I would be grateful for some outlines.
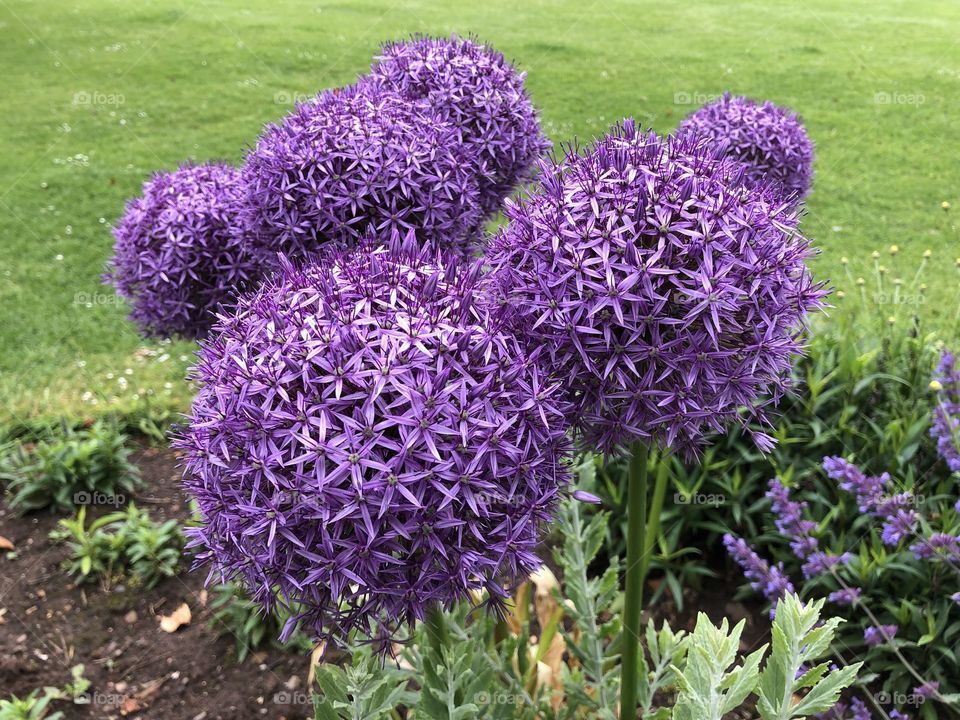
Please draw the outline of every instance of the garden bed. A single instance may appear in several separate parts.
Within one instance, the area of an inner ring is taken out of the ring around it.
[[[82,662],[85,676],[91,683],[88,705],[55,704],[69,718],[135,718],[201,720],[263,718],[304,718],[310,714],[305,687],[308,658],[277,650],[252,653],[243,663],[236,662],[233,637],[219,635],[211,625],[212,612],[203,589],[204,573],[190,573],[186,561],[178,575],[149,590],[119,586],[104,590],[96,582],[77,587],[60,567],[68,552],[65,547],[51,543],[47,536],[60,517],[47,512],[18,517],[4,504],[0,522],[0,533],[15,544],[16,559],[5,559],[0,588],[0,609],[6,609],[0,631],[0,695],[25,695],[37,687],[59,686],[70,679],[70,668]],[[149,448],[135,455],[147,487],[134,500],[157,519],[175,519],[182,525],[191,513],[179,487],[179,472],[173,452]],[[161,631],[159,617],[170,614],[184,602],[192,611],[192,622],[173,633]],[[281,702],[290,698],[300,705]]]
[[[15,556],[0,560],[4,565],[0,599],[0,687],[5,695],[23,696],[38,688],[62,685],[70,679],[70,668],[81,663],[91,685],[86,694],[90,704],[55,703],[67,718],[138,718],[192,720],[264,718],[295,720],[312,716],[306,690],[308,658],[276,649],[253,652],[242,662],[237,662],[233,638],[215,631],[202,571],[191,573],[186,561],[178,575],[149,590],[119,586],[104,588],[95,582],[77,586],[60,567],[68,553],[65,547],[47,539],[61,515],[44,512],[19,517],[4,503],[0,517],[0,534],[15,545]],[[671,600],[660,603],[655,612],[657,622],[666,619],[675,628],[692,629],[697,610],[707,613],[713,621],[748,619],[741,649],[748,651],[762,643],[767,624],[759,604],[732,601],[736,584],[723,579],[696,593],[689,590],[683,611],[679,613]],[[157,520],[175,519],[182,524],[190,518],[190,508],[180,488],[176,454],[167,449],[143,448],[133,456],[147,485],[133,500]],[[184,602],[191,608],[192,621],[171,634],[160,629],[160,617],[170,614]],[[90,508],[94,517],[114,509]]]

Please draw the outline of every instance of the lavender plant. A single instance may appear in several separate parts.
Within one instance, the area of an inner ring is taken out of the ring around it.
[[[492,47],[470,39],[454,37],[448,38],[415,37],[408,41],[385,44],[370,73],[372,81],[426,107],[455,128],[461,141],[472,151],[480,187],[480,203],[484,214],[488,215],[500,208],[502,201],[520,185],[531,179],[535,163],[551,147],[539,125],[536,111],[524,87],[525,75],[514,68]]]
[[[936,440],[938,452],[952,473],[960,472],[960,369],[957,368],[955,356],[950,350],[944,350],[941,355],[937,370],[937,376],[931,383],[930,387],[937,395],[937,401],[929,434]]]
[[[793,589],[783,570],[792,571],[804,595],[822,598],[851,620],[849,629],[840,635],[834,651],[838,656],[862,658],[873,673],[881,694],[869,697],[875,706],[878,698],[889,698],[897,712],[909,710],[902,705],[920,705],[924,718],[956,710],[960,680],[957,676],[953,645],[960,632],[960,609],[952,594],[960,578],[960,517],[955,479],[906,477],[895,480],[887,473],[872,477],[841,457],[824,458],[824,471],[835,484],[835,493],[804,492],[802,501],[795,498],[796,491],[779,479],[771,480],[769,493],[776,531],[788,541],[789,551],[774,551],[782,560],[774,567],[758,556],[743,540],[727,535],[724,541],[733,558],[743,567],[753,589],[764,594],[773,604]],[[871,717],[869,708],[863,710],[860,717]],[[891,711],[890,705],[878,709],[883,713]]]
[[[211,562],[213,575],[239,580],[268,611],[278,602],[297,610],[284,634],[301,622],[319,637],[343,641],[351,631],[373,632],[381,641],[398,636],[398,625],[424,620],[432,606],[450,606],[483,589],[489,605],[502,608],[508,583],[539,565],[535,552],[540,526],[550,518],[559,493],[568,481],[566,405],[538,363],[476,298],[479,265],[461,266],[425,251],[416,235],[392,232],[384,246],[367,245],[352,253],[336,253],[299,269],[285,262],[278,276],[257,292],[241,297],[234,312],[219,322],[211,339],[201,345],[195,377],[200,386],[188,424],[176,445],[186,452],[186,486],[198,502],[203,525],[189,532],[201,563]]]
[[[544,347],[577,410],[575,427],[584,445],[615,453],[632,444],[628,506],[627,579],[623,673],[626,678],[636,677],[643,572],[649,562],[644,549],[649,443],[696,456],[709,431],[720,432],[729,424],[763,423],[786,389],[792,355],[798,352],[807,312],[820,307],[824,289],[813,281],[805,263],[811,254],[810,243],[798,233],[796,209],[764,185],[747,187],[740,164],[723,158],[709,144],[692,137],[665,140],[640,132],[630,120],[581,155],[571,153],[560,161],[542,164],[539,188],[523,202],[507,205],[508,224],[487,248],[489,294],[506,307],[517,334],[533,347]],[[620,690],[625,714],[637,705],[634,682],[625,682]],[[658,520],[667,476],[659,474],[651,521]],[[752,435],[761,449],[770,449],[773,439],[760,430]]]
[[[785,196],[803,198],[810,190],[813,177],[814,146],[797,114],[767,101],[761,104],[745,97],[733,96],[729,92],[694,112],[682,121],[677,134],[689,134],[709,139],[723,148],[727,156],[744,163],[746,179],[752,183],[770,183],[780,187]]]
[[[245,195],[245,186],[237,169],[224,164],[185,165],[173,172],[158,172],[144,184],[142,196],[131,201],[113,232],[116,239],[113,257],[107,265],[104,281],[114,285],[118,293],[132,305],[130,317],[147,336],[196,338],[204,336],[214,321],[214,312],[220,304],[228,302],[236,290],[259,276],[259,268],[246,240],[241,216]]]
[[[386,237],[394,230],[403,234],[415,228],[418,241],[427,246],[465,253],[472,234],[480,224],[479,194],[472,150],[460,141],[459,131],[429,105],[413,103],[397,94],[368,82],[338,90],[329,90],[300,105],[278,124],[268,125],[246,159],[242,176],[247,202],[243,220],[250,233],[250,242],[259,261],[275,268],[278,252],[298,259],[329,246],[355,246],[370,232]]]

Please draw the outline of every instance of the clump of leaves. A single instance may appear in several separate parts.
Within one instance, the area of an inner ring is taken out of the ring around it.
[[[42,689],[35,689],[22,698],[15,696],[5,699],[0,699],[0,720],[61,720],[65,717],[62,712],[57,711],[50,714],[50,702],[64,700],[80,702],[92,683],[84,677],[84,666],[80,664],[73,667],[71,671],[72,680],[61,688],[48,686]]]
[[[57,527],[50,534],[51,541],[67,542],[71,553],[65,564],[68,573],[83,582],[99,578],[107,587],[123,577],[136,585],[151,588],[164,578],[175,575],[182,555],[184,537],[175,520],[159,523],[152,520],[148,514],[132,503],[123,511],[104,515],[86,525],[86,507],[81,507],[75,518],[60,520]]]
[[[58,699],[58,695],[47,692],[53,688],[48,688],[43,691],[35,690],[21,698],[14,695],[7,699],[0,699],[0,720],[62,720],[65,716],[60,710],[48,715],[49,705],[53,700]]]
[[[77,505],[89,504],[99,498],[118,504],[141,485],[139,470],[129,459],[131,452],[127,445],[127,437],[112,425],[99,421],[77,430],[64,423],[59,428],[42,432],[36,443],[10,444],[0,454],[0,480],[6,482],[10,506],[21,513],[47,508],[59,511],[70,511]]]
[[[678,720],[720,720],[726,714],[738,708],[752,694],[757,695],[757,711],[762,720],[790,720],[808,717],[829,710],[837,703],[841,691],[852,684],[861,665],[857,663],[831,671],[829,662],[818,662],[830,653],[831,643],[841,619],[820,620],[823,600],[804,605],[795,595],[789,594],[778,603],[772,630],[773,647],[762,671],[759,666],[767,648],[766,644],[743,659],[738,651],[744,620],[730,631],[726,619],[716,628],[703,613],[699,614],[695,630],[689,637],[685,662],[673,667],[679,691],[671,714],[661,716]]]
[[[265,613],[261,604],[251,600],[241,586],[235,583],[224,583],[213,587],[210,606],[213,611],[211,627],[221,635],[231,635],[235,641],[235,650],[238,661],[242,662],[250,652],[266,647],[281,648],[300,653],[309,653],[313,646],[312,640],[303,632],[298,629],[286,643],[278,640],[292,612],[279,602],[272,613]]]
[[[380,660],[368,644],[355,648],[348,668],[320,665],[315,710],[317,720],[387,719],[471,720],[478,717],[502,720],[614,720],[618,717],[619,677],[617,561],[600,577],[591,577],[586,570],[603,545],[608,517],[602,513],[584,521],[577,501],[564,500],[558,519],[565,542],[556,557],[564,575],[563,595],[551,575],[535,576],[517,591],[511,613],[502,621],[466,607],[444,614],[431,628],[417,627],[409,644],[396,648],[397,658],[381,670]],[[642,717],[660,720],[717,720],[755,696],[761,720],[798,720],[829,709],[854,679],[860,664],[834,670],[820,660],[827,654],[840,619],[821,620],[822,602],[805,605],[792,595],[779,603],[772,631],[773,647],[761,669],[766,646],[744,658],[738,653],[742,622],[731,630],[726,620],[717,628],[702,613],[692,635],[647,624],[642,677],[637,678]]]

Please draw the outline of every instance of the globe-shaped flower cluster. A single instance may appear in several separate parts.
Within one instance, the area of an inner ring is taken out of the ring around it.
[[[511,312],[518,337],[551,353],[549,362],[579,405],[579,428],[587,442],[613,452],[638,437],[694,453],[708,430],[720,430],[731,421],[765,420],[764,408],[780,399],[787,382],[790,358],[798,349],[806,312],[821,305],[822,288],[813,281],[805,263],[811,253],[810,243],[797,232],[797,211],[768,188],[744,186],[739,164],[717,156],[711,145],[690,138],[665,140],[639,131],[630,120],[586,152],[543,165],[538,190],[525,201],[507,206],[508,223],[487,248],[489,294]],[[766,449],[772,441],[759,432],[754,438]]]
[[[480,224],[479,193],[471,152],[459,139],[456,129],[433,114],[429,107],[417,105],[366,82],[346,89],[324,92],[312,101],[301,104],[278,124],[268,125],[248,157],[242,171],[248,194],[247,224],[258,253],[265,263],[274,264],[278,252],[297,259],[328,245],[355,246],[366,233],[416,230],[418,239],[425,244],[464,253],[470,237]]]
[[[551,515],[558,492],[568,481],[565,406],[534,357],[525,356],[520,346],[474,298],[479,268],[461,268],[434,260],[411,234],[376,249],[366,245],[352,254],[336,254],[297,270],[289,262],[258,292],[240,299],[234,313],[218,322],[215,335],[201,346],[196,374],[201,387],[179,446],[187,451],[187,486],[197,499],[204,523],[191,536],[218,573],[242,579],[255,597],[269,608],[277,593],[319,637],[340,639],[352,628],[390,638],[399,623],[421,619],[433,603],[450,604],[484,588],[496,603],[506,597],[503,583],[539,565],[534,552],[539,528]]]
[[[796,113],[777,106],[769,101],[759,104],[749,98],[726,95],[700,108],[682,121],[678,134],[692,133],[725,145],[727,155],[746,164],[745,178],[754,183],[777,183],[787,195],[802,198],[809,192],[812,183],[814,146]]]
[[[371,70],[370,80],[432,109],[457,128],[461,141],[475,152],[480,182],[482,211],[489,214],[499,209],[501,202],[521,184],[530,180],[535,163],[550,147],[540,127],[536,111],[524,87],[524,75],[511,66],[501,54],[488,45],[454,36],[450,38],[415,37],[409,41],[386,44]]]
[[[142,196],[131,201],[114,230],[115,250],[104,277],[132,306],[131,317],[146,335],[162,337],[177,335],[189,338],[202,337],[214,322],[214,311],[220,303],[228,302],[233,292],[258,275],[257,264],[245,239],[241,219],[245,193],[238,169],[222,164],[186,165],[173,172],[159,172],[144,184]]]

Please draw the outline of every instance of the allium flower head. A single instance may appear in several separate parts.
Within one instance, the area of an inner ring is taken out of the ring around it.
[[[462,251],[481,222],[477,181],[472,168],[472,151],[460,142],[457,129],[435,116],[428,107],[419,106],[365,82],[346,89],[323,92],[314,99],[300,105],[278,124],[267,126],[242,168],[249,195],[248,224],[265,261],[273,263],[279,252],[297,259],[331,244],[355,245],[369,232],[387,236],[392,229],[403,233],[416,228],[418,241],[434,247]]]
[[[550,363],[579,401],[580,426],[589,442],[609,452],[639,436],[691,450],[702,444],[706,430],[721,430],[728,422],[764,421],[766,407],[778,401],[787,386],[791,358],[798,350],[807,312],[822,305],[823,287],[813,281],[805,263],[812,253],[809,242],[798,233],[796,211],[765,188],[742,186],[738,164],[717,157],[708,144],[691,139],[665,139],[638,131],[629,120],[582,155],[570,154],[559,162],[544,162],[538,189],[523,202],[507,204],[508,223],[486,250],[489,292],[512,310],[519,335],[550,353]],[[764,450],[772,446],[771,438],[759,434],[754,437]]]
[[[677,134],[689,133],[711,139],[724,147],[727,155],[746,164],[746,178],[751,182],[770,182],[778,184],[790,196],[803,197],[809,192],[813,176],[813,162],[814,146],[798,116],[792,111],[779,107],[768,101],[760,104],[748,98],[732,96],[727,92],[723,97],[707,104],[684,119]]]
[[[486,590],[493,603],[503,603],[506,584],[540,565],[534,551],[541,525],[549,519],[558,493],[568,480],[565,408],[534,357],[525,357],[516,339],[505,333],[473,297],[478,267],[462,269],[433,260],[411,234],[377,249],[365,247],[296,269],[285,261],[276,277],[255,294],[242,297],[233,313],[221,318],[211,339],[201,345],[195,376],[201,386],[179,446],[187,451],[186,486],[198,501],[203,520],[190,539],[217,574],[242,580],[254,597],[269,608],[276,595],[301,613],[298,617],[320,637],[342,639],[351,628],[389,639],[400,623],[421,619],[432,604],[466,600],[472,591]]]
[[[463,142],[474,151],[480,181],[481,203],[486,214],[498,209],[503,199],[521,184],[529,180],[535,163],[551,147],[540,129],[536,111],[524,87],[524,75],[511,66],[501,54],[488,45],[459,37],[439,38],[416,36],[410,40],[385,45],[371,70],[370,80],[435,110],[442,118],[456,127]]]
[[[224,164],[185,165],[172,172],[158,172],[144,184],[142,196],[129,202],[124,214],[113,231],[116,242],[113,257],[107,266],[104,281],[111,284],[132,306],[131,318],[146,335],[161,337],[178,336],[194,338],[203,336],[215,320],[214,311],[220,303],[227,302],[237,289],[258,275],[257,265],[248,248],[240,218],[244,195],[239,170]]]

